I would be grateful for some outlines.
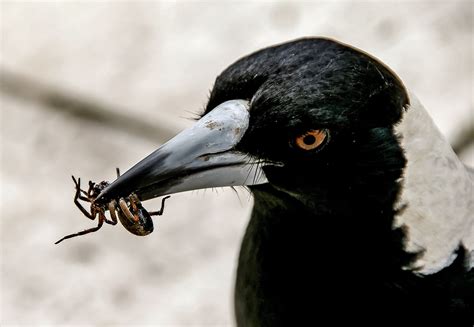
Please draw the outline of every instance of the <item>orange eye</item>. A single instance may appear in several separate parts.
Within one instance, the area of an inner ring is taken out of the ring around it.
[[[315,149],[324,143],[325,140],[327,139],[328,135],[326,130],[310,130],[307,132],[297,137],[296,136],[295,142],[296,146],[300,148],[300,149],[307,150],[307,151]]]

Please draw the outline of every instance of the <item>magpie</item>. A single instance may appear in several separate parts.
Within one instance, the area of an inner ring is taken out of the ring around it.
[[[462,164],[417,98],[411,94],[393,71],[373,56],[351,46],[326,38],[302,38],[262,49],[237,60],[217,77],[202,116],[192,127],[183,131],[138,163],[103,190],[96,201],[105,202],[134,193],[142,200],[189,190],[227,186],[246,186],[254,196],[254,207],[242,243],[238,263],[235,293],[235,313],[238,326],[334,326],[354,324],[365,326],[431,326],[472,326],[474,322],[474,228],[473,171]]]

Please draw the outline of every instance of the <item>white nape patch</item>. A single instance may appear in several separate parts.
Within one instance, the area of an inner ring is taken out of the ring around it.
[[[426,274],[435,273],[451,263],[455,257],[453,253],[462,242],[468,253],[474,251],[474,176],[470,174],[455,154],[447,140],[443,136],[417,98],[410,93],[410,106],[405,113],[401,122],[394,128],[401,139],[401,145],[405,152],[407,164],[402,181],[402,192],[396,208],[406,207],[395,220],[396,226],[405,225],[408,229],[408,240],[406,249],[409,251],[426,250],[414,265],[420,268],[419,273]],[[474,265],[472,254],[470,265]]]

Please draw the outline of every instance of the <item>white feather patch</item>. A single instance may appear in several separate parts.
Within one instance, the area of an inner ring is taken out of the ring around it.
[[[401,144],[408,162],[402,180],[402,192],[397,204],[398,208],[406,206],[395,219],[396,226],[405,225],[408,229],[407,251],[417,251],[421,249],[425,251],[415,264],[421,274],[428,274],[435,273],[451,263],[456,257],[453,253],[462,242],[469,252],[474,250],[474,178],[460,161],[447,141],[435,125],[431,118],[416,97],[410,94],[411,105],[406,111],[402,120],[394,129],[401,138]],[[471,255],[471,266],[474,264]]]

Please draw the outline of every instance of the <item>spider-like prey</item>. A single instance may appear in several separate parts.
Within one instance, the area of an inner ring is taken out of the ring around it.
[[[98,215],[98,226],[68,235],[55,242],[56,245],[66,239],[79,236],[98,231],[102,226],[104,222],[111,225],[116,225],[119,220],[126,229],[133,234],[140,236],[144,236],[150,234],[154,229],[153,222],[151,216],[159,215],[163,215],[165,200],[171,196],[164,197],[161,203],[161,207],[159,211],[148,212],[142,205],[137,195],[133,193],[126,198],[122,197],[118,199],[114,199],[105,204],[100,204],[95,201],[97,197],[110,183],[106,181],[98,183],[89,181],[89,189],[86,191],[81,189],[80,184],[81,180],[72,176],[76,188],[76,192],[74,198],[74,203],[88,219],[94,220]],[[79,201],[82,200],[90,203],[90,211],[87,211]],[[105,214],[108,209],[111,219],[108,219]],[[121,176],[117,168],[117,177]]]

